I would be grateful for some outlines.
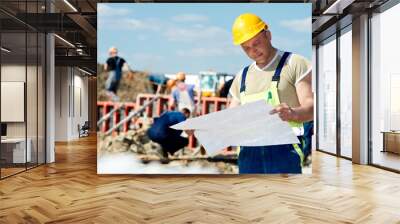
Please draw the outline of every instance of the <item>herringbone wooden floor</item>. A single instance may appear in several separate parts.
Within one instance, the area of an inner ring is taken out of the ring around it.
[[[400,175],[375,168],[366,166],[353,165],[348,161],[318,152],[314,153],[313,162],[313,175],[281,176],[132,176],[100,176],[96,174],[96,140],[94,136],[68,144],[57,144],[56,164],[43,166],[4,180],[0,181],[0,223],[175,223],[320,223],[400,223]]]

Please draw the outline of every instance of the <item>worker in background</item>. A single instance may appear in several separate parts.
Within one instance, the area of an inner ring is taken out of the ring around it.
[[[181,109],[185,108],[189,109],[193,114],[196,111],[195,98],[194,99],[195,94],[195,90],[194,92],[195,87],[194,85],[190,85],[185,83],[186,76],[184,72],[180,72],[176,74],[176,80],[175,87],[172,91],[171,104],[178,110],[183,110]]]
[[[112,46],[109,50],[109,57],[104,65],[104,70],[108,72],[108,76],[105,87],[107,91],[107,95],[109,96],[112,101],[119,101],[119,97],[117,96],[117,92],[121,78],[122,78],[122,71],[123,67],[128,67],[128,65],[124,59],[118,56],[118,52],[117,48],[113,47]]]
[[[230,89],[230,94],[232,97],[230,107],[232,107],[263,99],[275,108],[269,114],[278,114],[281,120],[288,122],[300,139],[301,144],[296,144],[254,147],[240,147],[239,158],[238,156],[239,173],[301,173],[302,169],[304,136],[304,130],[303,123],[313,119],[313,106],[314,104],[311,86],[311,66],[309,61],[302,56],[292,53],[283,51],[276,48],[271,44],[272,34],[268,29],[268,25],[256,15],[247,13],[239,16],[234,22],[232,29],[233,41],[235,45],[240,45],[242,49],[253,62],[252,64],[245,67],[236,75],[234,80]]]
[[[176,130],[169,127],[174,125],[186,120],[189,116],[190,118],[191,111],[184,107],[181,111],[168,111],[164,113],[158,118],[154,118],[154,122],[150,129],[148,129],[147,134],[151,140],[161,145],[163,152],[163,156],[168,159],[168,153],[172,155],[179,150],[183,148],[188,145],[188,138],[183,137],[181,136],[182,132],[181,130]]]

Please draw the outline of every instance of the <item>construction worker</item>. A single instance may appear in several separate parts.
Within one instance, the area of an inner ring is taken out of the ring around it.
[[[237,16],[232,28],[233,43],[240,46],[250,59],[254,61],[251,65],[244,67],[236,76],[230,89],[230,93],[232,97],[230,107],[232,107],[263,99],[275,108],[269,114],[278,114],[281,120],[288,122],[299,138],[301,144],[252,147],[240,147],[239,158],[238,156],[239,173],[302,173],[302,162],[304,157],[302,149],[304,142],[304,131],[303,122],[311,121],[313,118],[313,106],[314,104],[311,86],[311,66],[309,61],[302,56],[292,53],[282,51],[272,46],[271,41],[272,36],[267,24],[256,15],[248,13]]]
[[[194,85],[190,85],[185,83],[186,76],[184,72],[178,72],[176,75],[176,80],[175,87],[172,91],[171,104],[176,108],[181,111],[184,107],[185,108],[189,109],[191,112],[195,112],[195,98],[194,100],[195,93],[194,91],[195,87]]]
[[[191,112],[186,108],[184,108],[180,111],[168,111],[164,113],[158,118],[154,118],[154,122],[150,129],[148,129],[147,134],[151,140],[160,144],[162,148],[163,152],[163,156],[167,158],[168,157],[168,153],[172,155],[177,151],[188,145],[188,138],[183,137],[181,136],[182,132],[181,130],[176,130],[169,127],[185,120],[189,117]]]
[[[165,93],[171,93],[171,92],[175,85],[176,81],[175,79],[170,79],[163,74],[150,74],[149,73],[148,78],[152,85],[154,93],[156,93],[157,90],[160,85],[162,86]]]
[[[119,97],[116,95],[120,81],[122,77],[122,68],[127,65],[126,61],[122,58],[118,56],[118,52],[117,48],[113,47],[112,46],[109,50],[109,57],[104,65],[104,70],[109,72],[108,73],[108,77],[106,82],[106,86],[107,94],[113,102],[114,101],[119,101]]]
[[[155,93],[156,93],[159,86],[164,86],[166,85],[168,80],[170,80],[163,74],[149,74],[148,76],[148,80],[151,82],[154,94]]]

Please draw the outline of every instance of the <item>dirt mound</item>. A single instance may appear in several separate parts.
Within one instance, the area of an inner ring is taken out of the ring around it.
[[[136,98],[139,93],[153,93],[152,83],[148,79],[148,73],[139,71],[131,71],[129,72],[124,72],[122,78],[120,82],[119,87],[117,94],[119,97],[121,102],[135,102]],[[97,84],[97,101],[108,101],[109,99],[106,93],[105,86],[106,81],[108,77],[108,73],[103,71],[99,65],[98,69]]]

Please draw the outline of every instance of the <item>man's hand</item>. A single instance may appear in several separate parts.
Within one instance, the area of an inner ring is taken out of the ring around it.
[[[229,103],[228,108],[233,108],[239,106],[240,106],[240,101],[233,99],[235,98],[230,98],[230,102]]]
[[[185,130],[185,133],[190,136],[194,134],[194,130]]]
[[[291,121],[296,120],[296,112],[290,107],[285,103],[282,103],[277,106],[277,107],[270,111],[271,116],[273,114],[279,113],[278,114],[282,121]]]

